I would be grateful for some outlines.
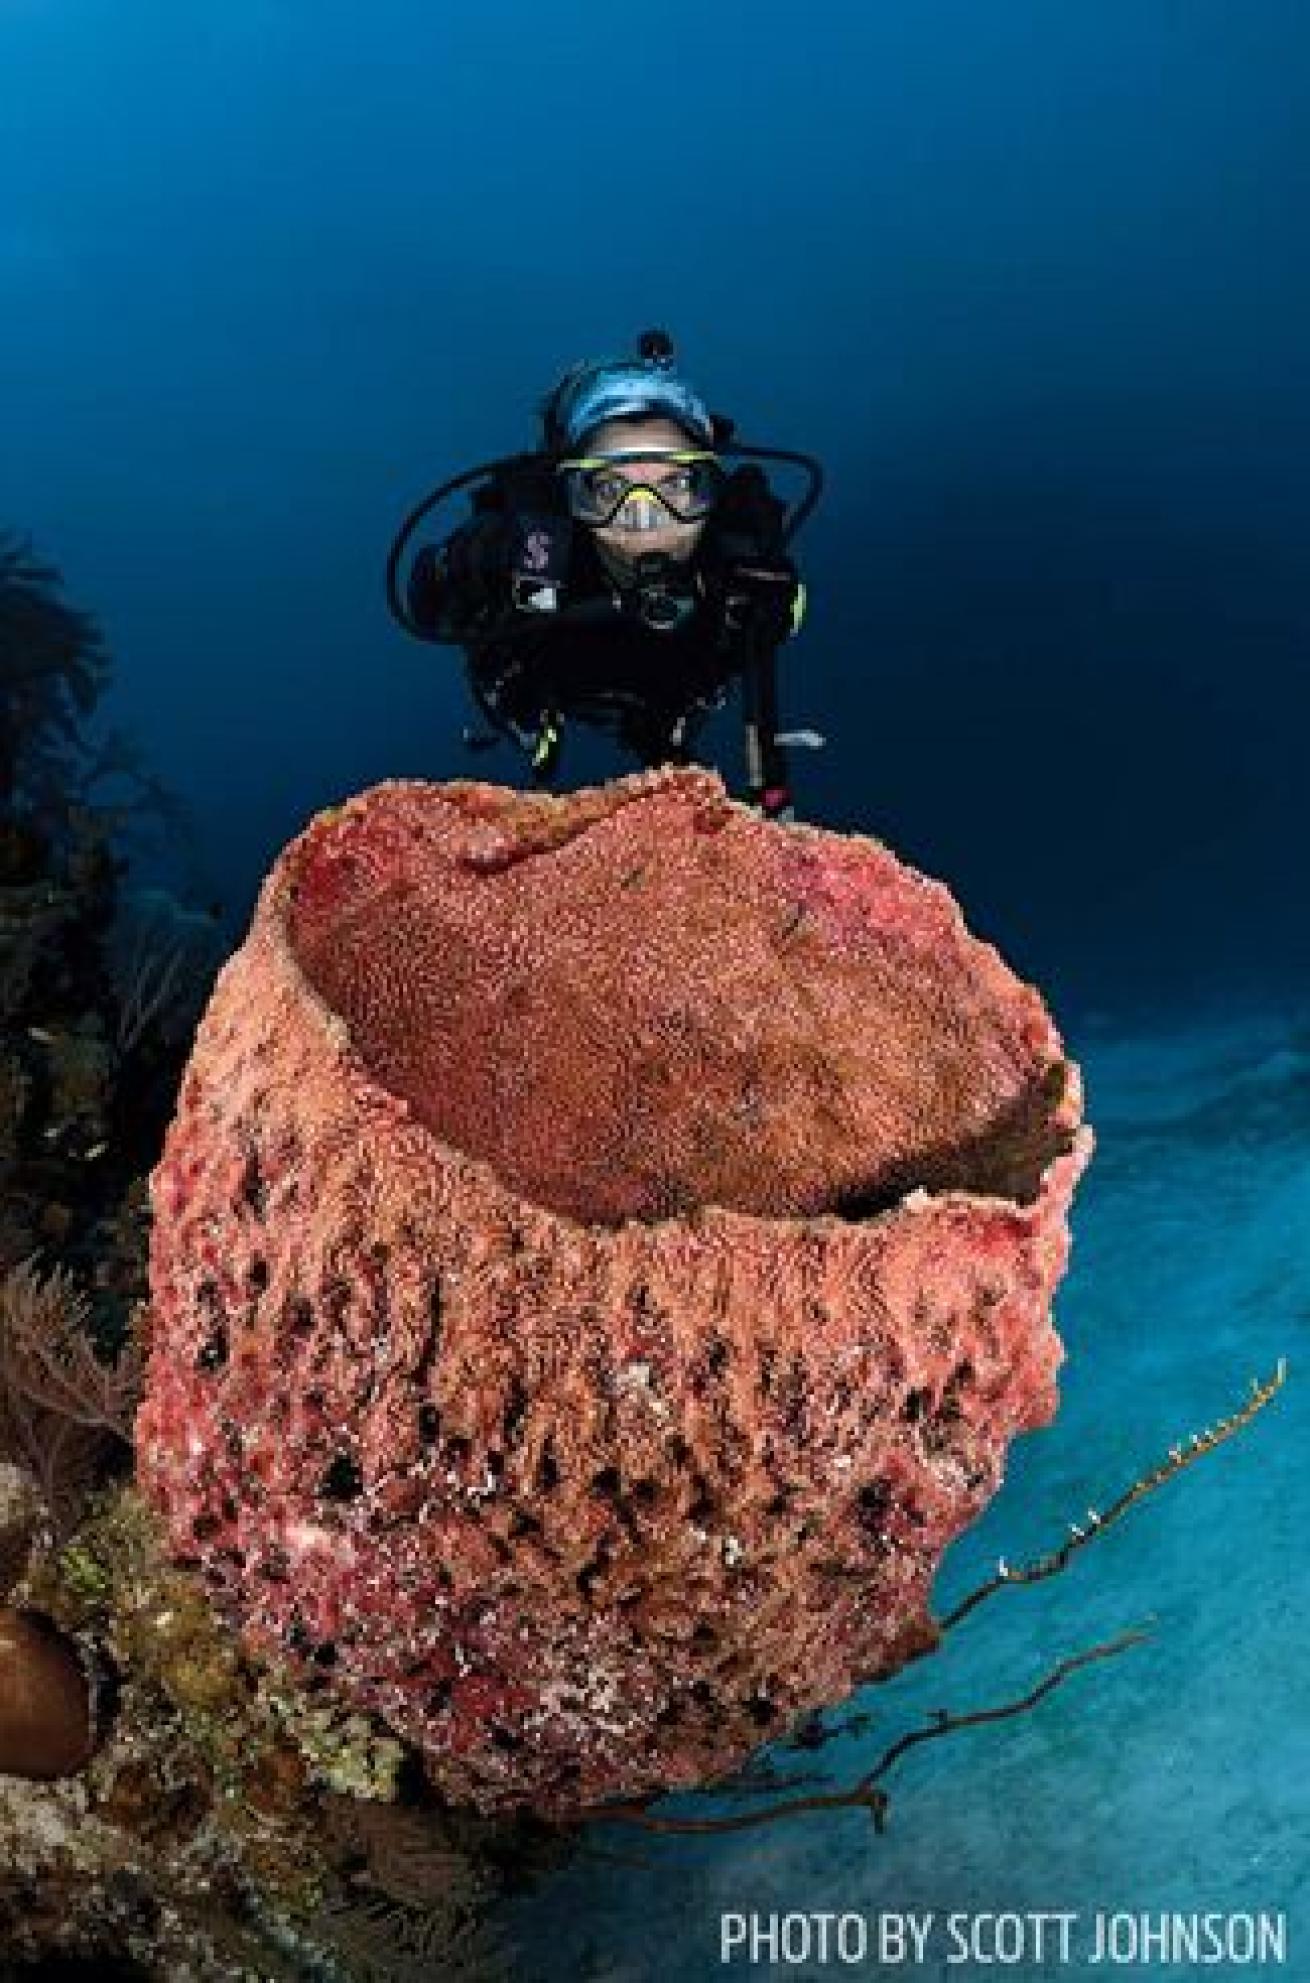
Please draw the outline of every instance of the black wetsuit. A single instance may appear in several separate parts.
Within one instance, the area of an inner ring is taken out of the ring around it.
[[[429,637],[465,646],[472,687],[487,713],[521,731],[535,731],[548,713],[608,729],[645,764],[688,761],[695,730],[739,678],[761,745],[757,782],[772,811],[787,803],[785,765],[774,739],[776,647],[788,634],[798,581],[782,540],[784,508],[757,467],[745,464],[729,476],[689,561],[667,568],[655,585],[619,584],[607,569],[590,531],[569,519],[550,468],[519,469],[480,488],[473,516],[442,544],[419,551],[407,593],[412,617]],[[766,616],[743,573],[775,573]]]

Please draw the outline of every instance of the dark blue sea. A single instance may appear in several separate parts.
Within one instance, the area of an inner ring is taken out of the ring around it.
[[[1017,1698],[1063,1657],[1133,1627],[1144,1642],[1075,1674],[1030,1714],[912,1748],[892,1774],[886,1833],[851,1811],[702,1840],[598,1829],[584,1858],[509,1909],[524,1983],[697,1983],[712,1977],[1310,1976],[1310,1705],[1306,1349],[1310,1304],[1310,259],[1310,14],[1298,0],[865,0],[645,7],[270,0],[5,0],[0,9],[0,529],[22,532],[102,626],[115,668],[102,716],[179,798],[189,829],[142,839],[136,877],[216,909],[227,941],[240,941],[262,873],[313,812],[386,777],[527,779],[511,751],[472,757],[458,654],[406,639],[386,616],[383,561],[401,515],[444,476],[535,443],[539,400],[575,359],[625,354],[648,325],[670,330],[684,371],[747,440],[816,454],[826,492],[793,548],[808,585],[807,625],[781,659],[782,720],[826,740],[792,764],[800,817],[877,838],[952,888],[971,926],[1044,992],[1083,1072],[1099,1148],[1080,1191],[1057,1318],[1068,1350],[1056,1423],[1016,1445],[1002,1494],[943,1567],[942,1610],[996,1564],[1036,1556],[1287,1360],[1287,1385],[1251,1427],[1159,1490],[1053,1580],[991,1599],[932,1657],[856,1703],[873,1721],[806,1762],[839,1787],[938,1708],[959,1714]],[[1140,1924],[1202,1914],[1226,1923],[1222,1960],[1152,1956]],[[602,740],[569,737],[566,783],[631,769]],[[742,789],[740,727],[730,706],[705,739],[733,790]],[[1286,1960],[1241,1957],[1239,1917],[1283,1923]],[[820,1915],[864,1921],[863,1958],[818,1952]],[[909,1915],[932,1918],[920,1958],[873,1939]],[[1034,1943],[1036,1914],[1073,1916],[1068,1950]],[[765,1936],[746,1959],[735,1917]]]

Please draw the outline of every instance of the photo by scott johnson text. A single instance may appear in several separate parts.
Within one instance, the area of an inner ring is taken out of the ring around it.
[[[722,1965],[845,1965],[916,1966],[931,1960],[953,1965],[1006,1966],[1043,1962],[1114,1966],[1156,1964],[1162,1967],[1282,1965],[1288,1961],[1288,1917],[1277,1911],[1178,1911],[1053,1909],[1020,1911],[886,1912],[723,1912],[719,1918],[719,1960]]]

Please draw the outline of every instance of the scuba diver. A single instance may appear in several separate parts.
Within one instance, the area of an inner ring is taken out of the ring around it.
[[[470,691],[492,734],[464,733],[469,748],[488,748],[508,736],[523,750],[537,785],[554,782],[567,721],[580,721],[610,733],[645,766],[690,762],[695,736],[737,680],[742,685],[750,800],[768,817],[793,818],[785,746],[822,746],[814,731],[777,732],[776,654],[801,626],[806,593],[787,546],[818,500],[822,472],[810,456],[733,442],[734,422],[710,410],[675,369],[673,344],[664,331],[648,331],[639,339],[637,360],[585,361],[567,371],[543,403],[541,449],[487,463],[443,484],[408,515],[391,548],[387,569],[388,604],[406,632],[465,649]],[[419,522],[453,490],[473,482],[472,515],[446,538],[417,551],[401,595],[400,562]],[[809,475],[809,491],[790,514],[752,459],[729,471],[726,457],[759,457],[797,464]]]

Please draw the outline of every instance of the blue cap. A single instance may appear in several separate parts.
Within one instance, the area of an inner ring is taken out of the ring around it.
[[[609,361],[587,361],[566,373],[550,399],[549,423],[555,439],[564,451],[578,451],[588,434],[604,421],[625,416],[666,416],[680,425],[696,442],[708,448],[714,445],[714,421],[704,401],[664,362],[624,359]]]

